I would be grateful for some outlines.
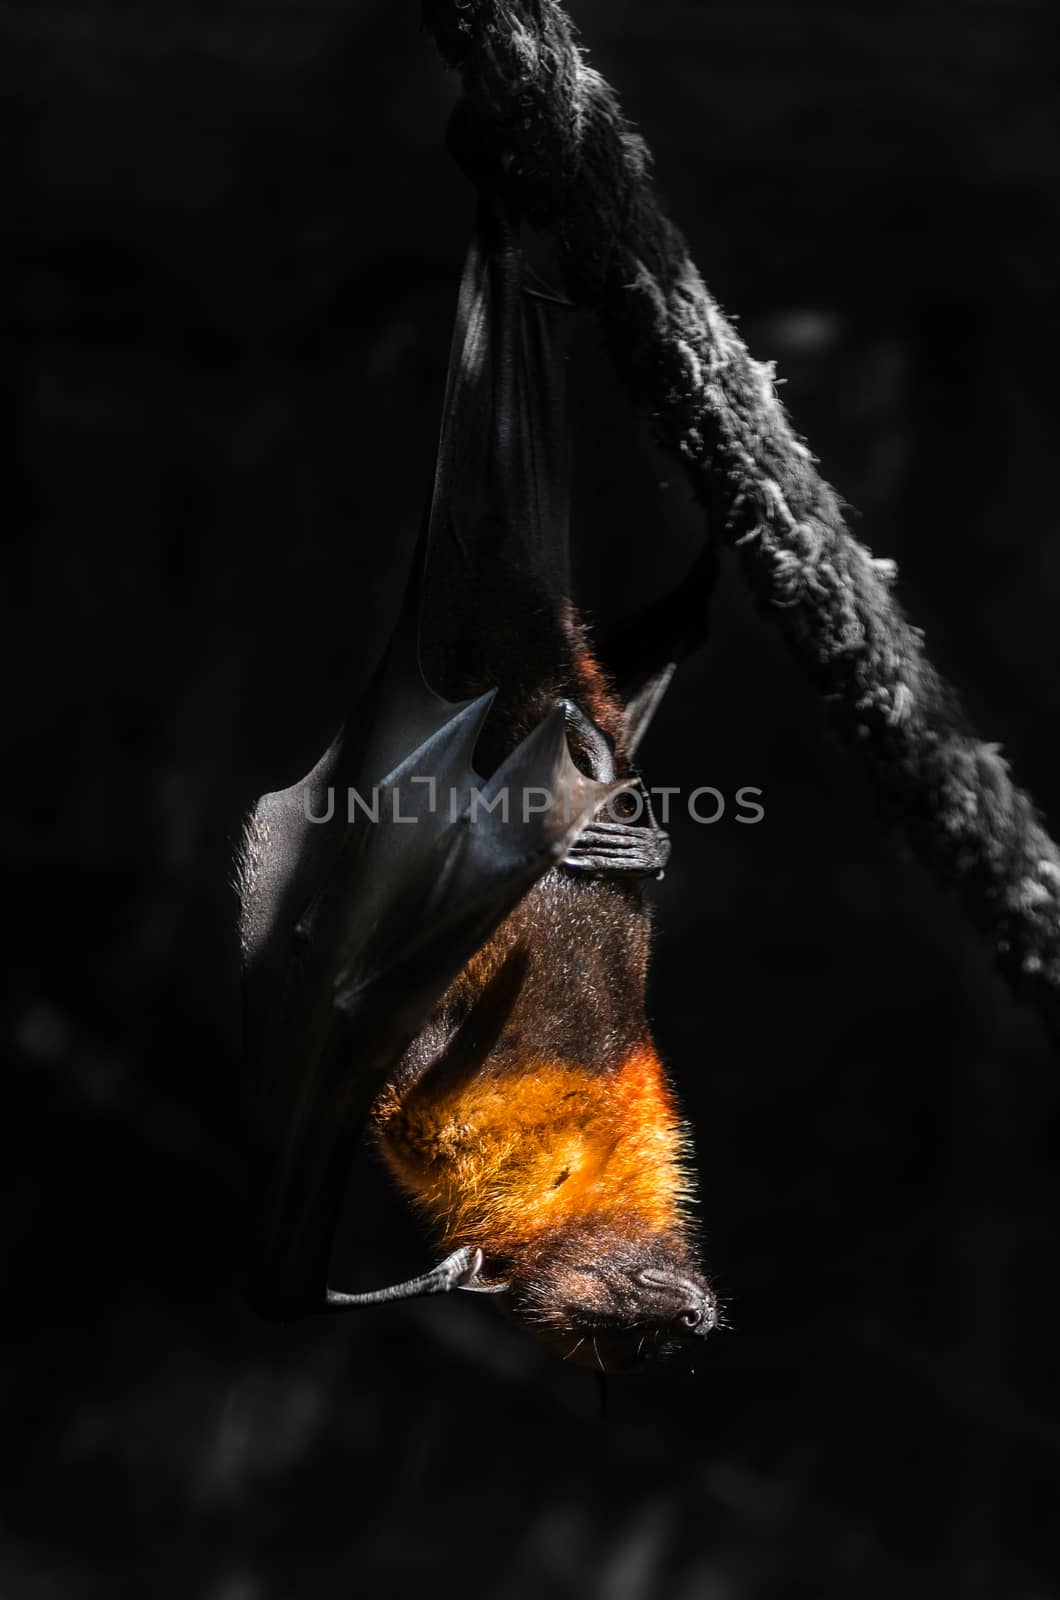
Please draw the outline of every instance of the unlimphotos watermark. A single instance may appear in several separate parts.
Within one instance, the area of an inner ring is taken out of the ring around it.
[[[571,790],[532,786],[439,787],[435,776],[410,776],[403,784],[373,786],[367,797],[352,785],[344,791],[345,818],[351,825],[360,818],[413,826],[428,816],[444,815],[453,824],[464,818],[472,825],[493,817],[506,824],[515,817],[525,822],[555,812],[568,822],[588,813],[627,826],[655,823],[666,828],[680,809],[696,824],[712,826],[728,816],[738,824],[755,825],[765,820],[762,788],[743,785],[730,796],[715,786],[702,785],[685,792],[678,786],[650,786],[583,783]],[[315,793],[308,785],[303,788],[303,814],[311,824],[328,824],[334,819],[341,791],[332,786]]]

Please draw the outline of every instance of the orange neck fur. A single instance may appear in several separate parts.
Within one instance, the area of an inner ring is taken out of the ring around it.
[[[383,1153],[398,1182],[440,1229],[445,1244],[468,1244],[503,1253],[567,1225],[598,1221],[660,1233],[681,1226],[690,1187],[686,1165],[687,1137],[660,1062],[649,1041],[634,1048],[619,1068],[607,1073],[561,1059],[526,1063],[516,1072],[482,1073],[450,1094],[433,1098],[421,1088],[382,1103],[376,1117]]]

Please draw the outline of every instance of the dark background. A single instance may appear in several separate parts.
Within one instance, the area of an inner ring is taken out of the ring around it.
[[[2,1600],[147,1594],[225,1600],[425,1593],[695,1600],[952,1595],[1031,1600],[1056,1593],[1060,1443],[1052,1291],[1059,1270],[1056,1073],[1034,1016],[1016,1007],[958,914],[879,824],[862,775],[727,565],[710,646],[686,669],[644,751],[649,782],[763,787],[764,823],[675,827],[675,862],[659,893],[652,1019],[696,1127],[708,1251],[733,1328],[712,1338],[695,1372],[613,1382],[605,1417],[591,1375],[558,1364],[468,1295],[277,1331],[238,1305],[238,1006],[230,859],[246,805],[306,768],[385,638],[428,487],[451,313],[472,198],[441,144],[454,88],[410,4],[283,0],[27,3],[2,7],[4,514],[12,600],[7,627],[11,790],[4,836],[8,1065],[0,1140],[5,1246]],[[898,558],[904,601],[986,737],[999,740],[1055,825],[1060,824],[1055,272],[1051,248],[1060,184],[1054,16],[1046,5],[576,0],[585,40],[655,149],[659,185],[714,290],[787,379],[786,400],[877,554]],[[692,556],[701,524],[676,468],[655,455],[586,328],[575,380],[578,536],[590,600],[614,612]],[[344,1243],[344,1282],[373,1284],[422,1266],[426,1247],[367,1156],[357,1174]]]

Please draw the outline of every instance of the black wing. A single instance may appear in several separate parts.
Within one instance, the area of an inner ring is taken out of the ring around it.
[[[563,588],[567,530],[566,491],[544,304],[526,299],[516,236],[486,210],[471,249],[460,293],[434,493],[421,557],[387,659],[333,744],[300,782],[260,799],[247,822],[240,872],[246,1046],[257,1095],[253,1137],[251,1300],[266,1314],[289,1316],[324,1309],[332,1240],[350,1163],[371,1104],[450,983],[536,880],[563,857],[590,817],[596,792],[569,758],[562,705],[554,709],[483,784],[471,759],[493,696],[449,702],[432,692],[420,668],[420,618],[424,568],[430,566],[430,601],[444,613],[455,592],[475,583],[477,539],[500,536],[517,544],[521,563]]]

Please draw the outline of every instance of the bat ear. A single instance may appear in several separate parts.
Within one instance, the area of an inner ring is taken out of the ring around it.
[[[409,1299],[450,1292],[455,1289],[471,1289],[483,1292],[502,1292],[508,1285],[483,1284],[477,1281],[483,1267],[483,1254],[480,1248],[461,1247],[427,1273],[402,1283],[373,1292],[350,1294],[328,1290],[326,1303],[329,1310],[341,1310],[354,1307]]]

